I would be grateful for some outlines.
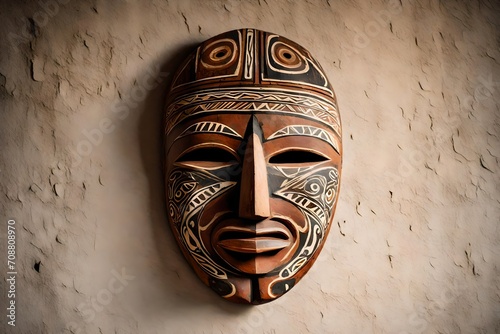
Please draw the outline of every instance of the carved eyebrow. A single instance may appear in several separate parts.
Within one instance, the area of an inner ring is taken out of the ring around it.
[[[203,133],[215,133],[228,136],[237,138],[242,139],[242,136],[230,127],[222,123],[214,122],[206,121],[208,122],[201,122],[195,123],[191,125],[178,136],[175,140],[185,136],[194,134]]]
[[[336,152],[340,154],[339,146],[339,141],[325,130],[314,126],[302,125],[290,125],[292,126],[287,126],[275,132],[269,136],[266,140],[276,139],[277,138],[289,136],[307,136],[317,138],[326,142],[334,148]]]

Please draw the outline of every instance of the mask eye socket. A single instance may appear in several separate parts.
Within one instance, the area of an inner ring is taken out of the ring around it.
[[[317,153],[305,150],[299,150],[295,149],[293,150],[288,150],[277,154],[273,156],[269,159],[269,164],[308,164],[324,162],[330,159],[326,157]]]
[[[186,162],[203,163],[224,164],[231,163],[237,161],[236,157],[230,152],[224,149],[217,147],[201,147],[190,151],[186,152],[179,157],[175,162]]]

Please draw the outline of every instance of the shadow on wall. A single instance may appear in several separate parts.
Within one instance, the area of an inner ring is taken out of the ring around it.
[[[160,275],[163,285],[156,290],[164,291],[169,300],[169,307],[176,304],[175,313],[182,313],[184,309],[191,309],[209,304],[219,307],[229,314],[240,314],[250,309],[247,305],[239,305],[227,302],[200,281],[180,251],[168,224],[165,200],[163,165],[163,116],[165,100],[174,74],[181,63],[197,45],[191,44],[182,48],[174,55],[161,64],[159,75],[168,76],[158,87],[148,93],[141,106],[137,107],[140,114],[139,127],[139,140],[142,163],[149,183],[150,223],[159,258],[162,263],[162,271]]]

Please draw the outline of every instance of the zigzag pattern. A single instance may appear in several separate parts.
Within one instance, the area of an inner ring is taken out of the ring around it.
[[[168,116],[179,109],[187,105],[196,104],[211,101],[222,100],[234,102],[237,101],[246,101],[251,102],[255,101],[264,102],[289,103],[303,105],[313,108],[335,113],[337,112],[337,107],[333,101],[328,103],[319,99],[316,99],[299,94],[278,92],[276,91],[266,91],[264,90],[259,92],[251,91],[237,91],[215,92],[203,92],[187,96],[188,97],[181,98],[174,102],[168,107],[167,112]]]
[[[340,138],[341,132],[339,115],[334,103],[328,103],[322,100],[295,94],[277,92],[230,91],[226,92],[215,92],[199,93],[182,98],[170,105],[167,109],[167,114],[165,128],[167,135],[175,125],[188,117],[201,113],[208,112],[235,111],[241,112],[248,111],[278,111],[283,113],[298,114],[314,119],[323,123],[334,131]]]
[[[254,32],[252,29],[248,29],[247,32],[246,48],[245,57],[245,70],[244,75],[245,79],[252,79],[253,77],[254,53],[255,55],[254,44]]]

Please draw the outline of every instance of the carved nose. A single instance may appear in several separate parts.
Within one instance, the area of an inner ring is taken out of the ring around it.
[[[247,146],[244,152],[239,203],[239,216],[248,219],[263,219],[270,216],[269,193],[267,171],[260,133],[260,127],[255,116],[250,121],[251,132],[247,130]]]

